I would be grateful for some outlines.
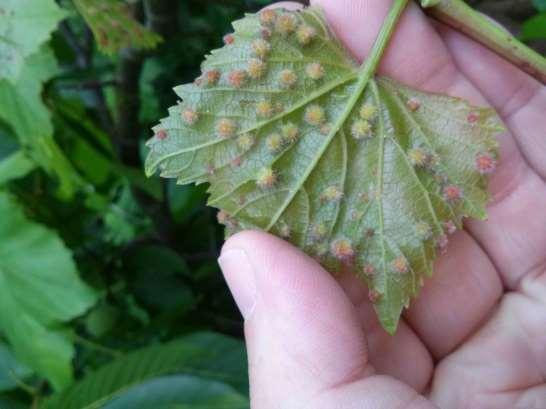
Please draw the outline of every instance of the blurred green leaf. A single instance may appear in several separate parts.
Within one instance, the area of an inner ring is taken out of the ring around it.
[[[72,378],[71,360],[74,349],[63,331],[62,323],[80,315],[93,305],[96,299],[95,292],[80,280],[70,252],[64,245],[55,232],[27,219],[14,199],[4,192],[0,192],[0,214],[10,216],[0,218],[0,329],[5,335],[19,360],[50,380],[56,389],[67,385]]]
[[[0,185],[4,184],[9,181],[23,177],[33,170],[36,166],[34,162],[22,151],[18,151],[5,158],[0,159]]]
[[[148,49],[156,47],[162,40],[159,35],[147,29],[134,19],[131,14],[130,7],[125,2],[118,0],[74,0],[74,4],[93,32],[95,39],[101,50],[108,54],[113,54],[124,48],[130,47],[137,49]]]
[[[242,343],[221,335],[209,333],[202,333],[165,344],[147,347],[130,353],[123,357],[118,359],[94,372],[89,374],[81,381],[76,383],[65,390],[51,397],[44,405],[44,409],[89,409],[102,408],[108,402],[122,395],[130,388],[155,378],[171,374],[185,374],[197,376],[206,379],[224,382],[236,388],[240,387],[246,372],[246,360]]]
[[[12,134],[11,130],[5,124],[0,121],[0,160],[19,150],[20,146],[17,140]]]
[[[103,406],[103,409],[249,409],[249,404],[248,398],[235,391],[232,387],[225,384],[193,376],[181,375],[175,375],[154,379],[132,388],[119,397]]]
[[[111,242],[116,245],[120,245],[128,243],[136,237],[136,235],[142,234],[150,229],[151,225],[150,219],[143,213],[130,188],[126,183],[118,189],[119,194],[116,200],[111,203],[106,210],[103,216],[106,230],[106,240]]]
[[[0,394],[0,408],[3,409],[28,409],[29,405],[25,403],[7,396],[1,396]]]
[[[546,0],[532,0],[532,2],[536,9],[540,11],[546,11]]]
[[[108,304],[103,304],[94,308],[87,316],[85,320],[85,325],[87,332],[97,338],[102,336],[107,333],[112,329],[120,315],[118,309]]]
[[[543,12],[526,20],[522,27],[521,37],[523,41],[546,39],[546,12]]]
[[[167,247],[159,245],[151,244],[136,247],[133,251],[129,253],[128,259],[126,262],[127,268],[132,271],[147,271],[153,273],[160,271],[166,273],[171,273],[190,276],[190,271],[184,259],[175,251]]]
[[[174,275],[158,271],[154,272],[141,270],[136,273],[136,277],[133,286],[135,294],[141,302],[150,308],[156,308],[165,311],[170,311],[182,314],[192,309],[196,303],[195,297],[192,291],[184,281]]]
[[[32,371],[27,367],[18,362],[6,344],[0,342],[0,392],[12,389],[18,386],[17,380],[23,380],[32,374]],[[4,407],[0,405],[1,409]]]
[[[198,186],[194,185],[187,185],[181,186],[176,184],[176,181],[172,180],[168,182],[168,194],[169,208],[174,219],[178,223],[186,223],[195,213],[201,209],[201,205],[204,203],[206,196],[207,185],[203,184]]]
[[[154,122],[158,116],[161,115],[161,108],[159,102],[159,95],[154,85],[155,79],[163,73],[165,72],[165,67],[158,59],[150,58],[152,59],[147,59],[143,66],[142,73],[140,79],[140,100],[141,102],[140,117],[141,122]]]
[[[53,138],[53,129],[50,118],[50,114],[41,97],[42,83],[54,75],[57,71],[56,63],[51,49],[44,46],[36,53],[29,57],[21,72],[19,79],[13,84],[5,80],[0,80],[0,119],[2,119],[12,127],[22,146],[28,149],[29,155],[42,167],[48,172],[56,175],[60,184],[59,191],[63,197],[71,197],[74,193],[77,186],[83,185],[83,181],[73,168]]]
[[[41,44],[46,41],[60,20],[65,17],[65,13],[57,5],[54,0],[1,0],[0,5],[0,80],[6,78],[14,84],[18,78],[24,65],[31,64],[25,61],[26,58],[37,51]]]

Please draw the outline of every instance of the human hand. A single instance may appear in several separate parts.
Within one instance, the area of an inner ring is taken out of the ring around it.
[[[349,273],[334,279],[313,260],[282,240],[259,232],[242,232],[230,238],[224,247],[220,261],[227,282],[245,319],[245,331],[249,357],[252,409],[392,408],[498,408],[545,409],[546,402],[546,88],[496,55],[453,30],[430,22],[415,5],[411,4],[406,11],[382,61],[380,72],[418,89],[462,97],[476,104],[495,106],[509,130],[500,137],[500,162],[490,181],[491,200],[488,221],[467,220],[464,230],[453,235],[447,253],[435,263],[435,276],[426,282],[421,294],[404,314],[396,334],[391,337],[379,326],[363,284]],[[324,8],[328,20],[342,41],[361,60],[371,46],[391,2],[382,0],[317,0],[311,2]]]

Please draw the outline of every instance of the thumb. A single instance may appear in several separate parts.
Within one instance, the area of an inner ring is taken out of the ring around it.
[[[245,335],[248,348],[252,409],[326,407],[349,408],[358,407],[367,408],[366,403],[375,408],[405,407],[406,402],[422,402],[415,391],[392,378],[374,375],[374,370],[369,363],[365,336],[354,307],[336,281],[313,260],[286,242],[262,232],[249,231],[236,234],[225,243],[219,262],[229,287],[245,319]],[[432,406],[411,406],[427,408]]]

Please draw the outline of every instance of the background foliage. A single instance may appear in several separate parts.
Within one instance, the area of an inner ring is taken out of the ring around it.
[[[171,87],[195,79],[204,53],[220,45],[222,35],[230,31],[230,21],[267,4],[269,0],[0,0],[0,409],[55,408],[248,408],[246,366],[241,321],[215,263],[223,235],[212,210],[205,207],[204,187],[178,186],[163,180],[145,178],[142,171],[143,143],[150,135],[150,127],[177,101]],[[544,51],[546,2],[542,1],[498,0],[471,2]]]

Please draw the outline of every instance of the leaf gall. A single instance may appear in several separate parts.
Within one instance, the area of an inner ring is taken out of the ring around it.
[[[325,73],[323,66],[319,63],[318,62],[314,62],[307,65],[305,69],[306,75],[311,79],[316,81],[321,79],[324,77]]]
[[[317,34],[315,29],[312,27],[308,25],[303,25],[298,28],[298,29],[296,33],[296,37],[299,43],[304,46],[310,44]]]
[[[256,184],[261,188],[267,189],[272,187],[276,184],[277,180],[277,177],[274,171],[269,167],[263,167],[258,173],[256,180]]]
[[[493,173],[496,168],[496,161],[492,154],[486,153],[481,153],[476,156],[475,163],[477,171],[481,174],[484,175]]]
[[[362,139],[369,138],[372,136],[371,127],[370,123],[366,120],[359,119],[354,121],[352,126],[351,129],[351,134],[354,138],[358,140]]]
[[[315,126],[321,125],[325,120],[325,113],[323,108],[316,104],[313,104],[306,108],[304,117],[306,122],[310,125]]]
[[[269,42],[261,38],[258,38],[253,41],[251,45],[252,49],[256,56],[263,60],[266,58],[269,53],[271,49],[271,46]]]
[[[237,129],[237,124],[233,120],[226,118],[221,118],[216,124],[216,130],[219,137],[224,138],[229,138],[234,136]]]
[[[236,88],[240,88],[246,83],[247,79],[247,72],[244,70],[232,70],[228,75],[228,83],[232,86]]]
[[[338,238],[331,243],[330,250],[331,254],[337,259],[345,262],[350,261],[354,257],[355,253],[354,249],[351,243],[348,239],[344,238]]]
[[[298,22],[296,17],[292,12],[287,12],[277,17],[275,24],[275,31],[282,35],[286,36],[294,32],[298,26]]]
[[[260,79],[263,77],[267,69],[267,66],[265,62],[259,59],[255,58],[251,58],[249,61],[248,65],[247,70],[249,77],[255,80]]]
[[[194,110],[189,108],[182,110],[181,115],[182,119],[186,125],[192,126],[195,125],[199,118],[199,117],[198,113]]]
[[[297,76],[293,70],[289,69],[285,69],[280,72],[279,77],[280,85],[284,88],[290,88],[294,87],[297,81]]]

